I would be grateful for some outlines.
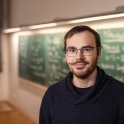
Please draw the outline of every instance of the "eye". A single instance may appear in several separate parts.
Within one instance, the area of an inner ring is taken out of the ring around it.
[[[82,48],[81,52],[82,51],[83,52],[91,52],[92,50],[92,48],[88,47],[86,48]]]
[[[91,48],[86,48],[83,50],[87,51],[91,51]]]
[[[75,53],[76,51],[76,49],[72,48],[70,49],[69,47],[68,52]]]

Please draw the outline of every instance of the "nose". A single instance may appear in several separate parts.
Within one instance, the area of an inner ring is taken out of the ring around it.
[[[76,59],[80,59],[84,58],[83,52],[82,54],[80,48],[77,52],[76,57]]]

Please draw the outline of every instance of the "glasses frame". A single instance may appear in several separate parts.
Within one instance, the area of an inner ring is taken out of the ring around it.
[[[68,57],[75,57],[77,54],[79,49],[80,51],[84,56],[88,56],[92,55],[93,48],[94,49],[98,47],[90,46],[85,46],[80,49],[75,48],[75,47],[64,49],[64,50]],[[75,54],[74,52],[75,55],[70,55],[69,53],[69,49],[74,49],[75,50]],[[86,52],[88,53],[84,52],[84,50],[88,49],[89,47],[91,50],[91,52],[90,53]]]

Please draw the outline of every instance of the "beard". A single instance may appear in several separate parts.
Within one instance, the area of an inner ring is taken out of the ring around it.
[[[93,73],[97,66],[97,59],[98,61],[97,57],[94,61],[91,62],[93,63],[90,63],[86,61],[83,60],[77,61],[73,63],[68,63],[68,66],[73,75],[80,79],[85,79],[91,75]],[[71,66],[75,66],[75,64],[77,64],[80,63],[84,64],[84,67],[82,68],[74,68]]]

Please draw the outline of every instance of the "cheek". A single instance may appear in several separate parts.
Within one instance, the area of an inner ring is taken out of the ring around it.
[[[98,55],[94,56],[88,60],[92,63],[96,63],[98,61],[99,57],[97,56]]]
[[[66,58],[66,62],[69,63],[70,62],[70,58],[67,57],[67,55],[65,56]]]
[[[98,62],[98,56],[96,55],[92,56],[85,56],[84,62],[85,61],[89,63],[96,63],[97,60]]]
[[[68,57],[66,54],[65,56],[67,64],[68,63],[72,63],[74,60],[74,58],[72,57]]]

